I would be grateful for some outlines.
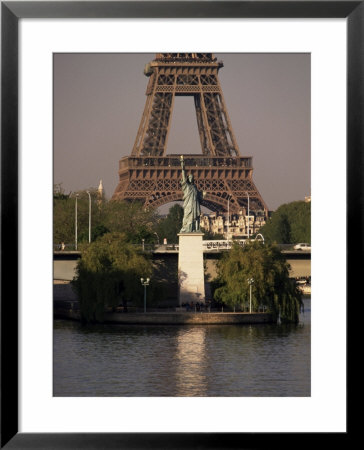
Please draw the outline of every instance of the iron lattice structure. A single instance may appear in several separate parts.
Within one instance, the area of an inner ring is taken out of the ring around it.
[[[250,210],[260,211],[267,215],[267,208],[252,179],[252,157],[242,157],[231,126],[217,72],[224,64],[216,60],[212,53],[158,53],[153,61],[145,65],[144,74],[150,77],[146,92],[147,98],[143,114],[132,151],[131,156],[122,158],[119,164],[119,182],[112,199],[141,200],[147,206],[157,207],[169,202],[183,200],[180,185],[181,176],[180,155],[166,155],[166,150],[174,103],[176,96],[193,96],[202,151],[202,155],[184,155],[186,171],[193,174],[199,190],[207,191],[202,205],[216,212],[227,211],[228,206],[233,213],[247,207],[249,197]]]

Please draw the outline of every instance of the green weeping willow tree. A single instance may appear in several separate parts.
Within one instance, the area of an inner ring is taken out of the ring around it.
[[[303,306],[302,297],[293,280],[289,279],[289,265],[277,246],[264,244],[260,241],[250,241],[243,247],[238,244],[234,244],[231,250],[225,253],[217,266],[218,276],[215,282],[216,288],[214,294],[214,299],[232,307],[238,307],[242,308],[249,303],[250,293],[250,287],[248,279],[253,279],[252,290],[252,310],[257,311],[259,306],[265,306],[270,313],[277,319],[280,314],[281,322],[291,322],[298,323],[300,310]]]
[[[144,255],[139,252],[128,242],[126,234],[114,232],[105,234],[90,245],[84,244],[81,249],[82,257],[78,262],[76,269],[76,275],[72,283],[79,298],[81,318],[82,322],[99,322],[103,320],[105,310],[109,307],[114,307],[121,303],[128,301],[136,303],[142,298],[142,287],[140,281],[141,277],[150,277],[152,271],[151,264]]]

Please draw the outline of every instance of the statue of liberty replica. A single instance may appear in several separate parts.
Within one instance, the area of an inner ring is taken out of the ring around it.
[[[186,178],[185,165],[182,154],[180,158],[181,163],[182,173],[181,187],[183,192],[184,212],[182,227],[179,234],[178,274],[179,284],[179,305],[195,303],[205,303],[205,288],[204,277],[203,254],[203,246],[202,242],[203,234],[200,229],[201,202],[206,192],[201,195],[194,183],[193,175],[191,173]]]
[[[183,198],[184,206],[183,204],[184,213],[182,227],[180,233],[200,232],[200,220],[201,210],[200,205],[202,201],[203,197],[205,193],[201,194],[194,183],[194,178],[192,174],[191,174],[186,177],[185,167],[185,163],[182,154],[180,157],[181,162],[182,174],[181,186],[183,193]]]

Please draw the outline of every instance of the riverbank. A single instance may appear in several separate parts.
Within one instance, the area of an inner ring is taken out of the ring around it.
[[[156,311],[144,313],[140,312],[130,312],[126,313],[120,312],[105,312],[103,323],[128,324],[168,325],[173,325],[196,324],[200,325],[211,324],[251,324],[274,323],[273,318],[271,314],[267,313],[227,312],[188,312],[177,310],[179,311]],[[54,300],[54,318],[80,321],[80,316],[77,301]]]
[[[200,325],[211,324],[252,324],[275,323],[275,321],[270,313],[258,312],[249,313],[245,312],[199,311],[191,311],[187,312],[184,308],[177,307],[173,309],[164,309],[157,310],[150,309],[145,313],[130,307],[126,314],[121,307],[114,311],[105,311],[103,323],[128,324],[172,325],[196,324]],[[54,280],[53,313],[55,319],[60,319],[80,321],[79,304],[76,296],[69,281],[61,280]]]

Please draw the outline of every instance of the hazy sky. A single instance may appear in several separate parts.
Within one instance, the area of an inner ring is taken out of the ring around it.
[[[121,157],[130,155],[142,115],[146,99],[145,93],[148,79],[143,73],[144,65],[155,58],[155,54],[56,54],[54,58],[54,183],[62,183],[66,193],[97,186],[102,179],[107,198],[111,197],[118,183],[118,162]],[[241,155],[253,157],[253,179],[269,210],[274,210],[281,204],[301,199],[310,194],[310,54],[214,54],[225,64],[219,72],[219,77],[228,112]],[[176,97],[168,143],[167,154],[182,153],[201,153],[193,97]]]

